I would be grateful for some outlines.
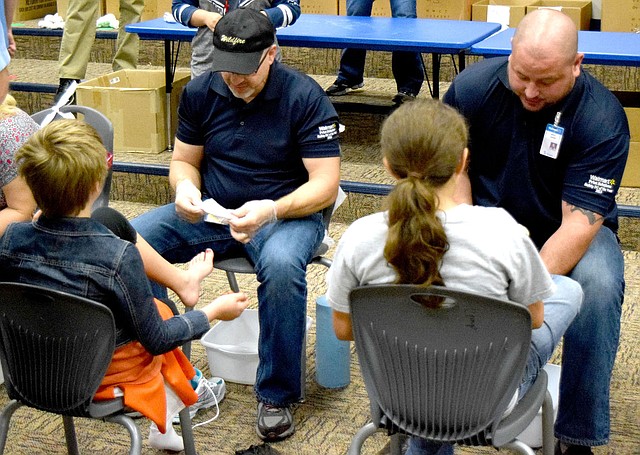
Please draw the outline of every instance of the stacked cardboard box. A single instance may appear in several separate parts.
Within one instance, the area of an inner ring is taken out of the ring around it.
[[[302,14],[317,14],[338,15],[338,0],[303,0],[300,2]]]
[[[527,13],[542,8],[551,8],[561,11],[570,17],[576,25],[579,30],[589,30],[592,13],[592,4],[591,0],[538,0],[532,5],[526,7]]]
[[[168,148],[166,97],[165,74],[163,70],[121,70],[86,81],[78,85],[76,92],[78,104],[91,107],[101,112],[110,119],[114,127],[114,152],[122,151],[152,153],[160,153]],[[190,79],[189,71],[182,70],[176,72],[171,95],[170,112],[173,113],[170,138],[174,136],[177,123],[175,114],[183,87]]]
[[[640,33],[640,0],[602,0],[601,9],[601,30],[606,31],[627,32]]]
[[[624,108],[629,122],[631,137],[631,142],[629,151],[629,155],[622,180],[621,185],[628,187],[640,187],[640,108]]]
[[[469,20],[471,16],[471,0],[417,0],[416,8],[417,12],[417,17],[422,18],[448,19],[457,20]],[[391,10],[389,0],[375,0],[373,5],[372,16],[391,17]],[[339,15],[346,15],[346,0],[340,0],[339,7]]]
[[[14,22],[18,22],[35,19],[40,19],[47,15],[56,13],[57,7],[56,0],[18,0],[14,15]]]
[[[525,15],[527,11],[527,7],[534,4],[537,0],[481,0],[472,4],[471,20],[476,21],[481,21],[496,22],[508,27],[516,27]]]

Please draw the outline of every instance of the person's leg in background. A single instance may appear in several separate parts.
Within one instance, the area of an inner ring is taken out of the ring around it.
[[[583,302],[584,294],[579,283],[569,277],[558,275],[553,275],[553,280],[556,286],[556,293],[544,301],[544,322],[542,326],[532,331],[531,345],[522,383],[519,390],[519,398],[522,398],[538,376],[538,372],[546,365],[567,329],[579,312]]]
[[[95,40],[96,28],[96,23],[99,13],[98,2],[94,0],[70,0],[68,6],[60,48],[58,65],[60,82],[54,100],[55,105],[69,86],[74,80],[78,82],[85,77],[91,49]],[[69,101],[73,102],[74,97]]]
[[[303,366],[302,360],[306,324],[307,290],[306,269],[325,234],[321,215],[316,213],[305,218],[281,220],[262,228],[246,247],[249,256],[255,264],[256,276],[259,285],[257,290],[259,310],[260,330],[258,351],[259,359],[255,388],[258,401],[258,419],[256,429],[260,438],[271,441],[283,439],[294,433],[294,424],[290,406],[300,401],[304,397]]]
[[[141,15],[144,8],[144,0],[120,0],[120,13],[119,28],[116,52],[112,64],[113,71],[117,71],[123,69],[135,69],[137,66],[139,51],[139,38],[138,34],[125,32],[125,26],[132,23],[136,23],[140,22]]]
[[[425,70],[421,54],[418,52],[397,51],[392,53],[392,71],[396,82],[398,93],[393,99],[394,103],[398,105],[403,102],[412,100],[418,95],[424,81]],[[392,17],[416,18],[416,0],[390,0]]]
[[[589,453],[588,447],[608,444],[610,427],[610,382],[619,342],[621,313],[624,295],[624,259],[616,236],[609,228],[601,227],[586,253],[569,276],[581,284],[585,295],[582,309],[564,335],[558,416],[555,425],[555,434],[560,443],[556,449],[556,454]]]
[[[341,96],[353,91],[361,89],[364,86],[363,81],[364,70],[366,58],[366,50],[362,49],[353,49],[347,48],[342,51],[338,75],[336,80],[331,86],[326,89],[326,93],[331,96]],[[373,0],[347,0],[346,6],[347,10],[347,16],[371,16],[373,4]]]
[[[404,455],[454,455],[454,450],[453,445],[445,443],[434,442],[418,437],[409,437],[408,448]]]

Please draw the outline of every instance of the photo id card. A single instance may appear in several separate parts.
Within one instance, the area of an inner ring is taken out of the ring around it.
[[[563,127],[548,124],[545,132],[543,140],[541,145],[540,154],[555,159],[557,158],[562,140],[564,131]]]

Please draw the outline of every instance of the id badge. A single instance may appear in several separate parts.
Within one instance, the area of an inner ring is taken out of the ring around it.
[[[543,140],[541,145],[540,154],[551,158],[556,159],[558,155],[562,140],[564,131],[563,127],[548,124],[546,128]]]

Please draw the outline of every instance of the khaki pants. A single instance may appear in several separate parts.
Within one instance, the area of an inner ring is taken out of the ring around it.
[[[96,26],[99,11],[97,0],[70,0],[59,55],[59,78],[84,79],[92,46],[95,40]],[[124,29],[126,24],[139,22],[144,5],[144,0],[120,0],[120,24],[117,42],[117,48],[112,64],[113,71],[137,67],[139,39],[137,34],[126,33]]]

